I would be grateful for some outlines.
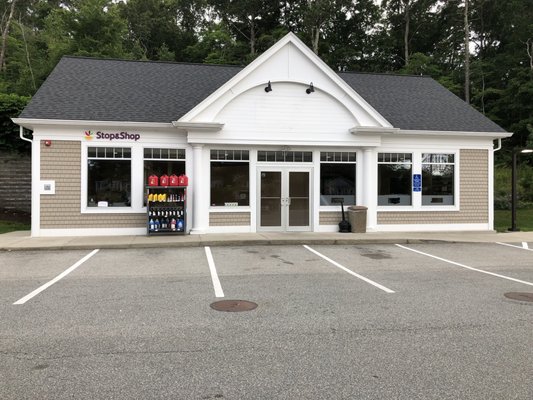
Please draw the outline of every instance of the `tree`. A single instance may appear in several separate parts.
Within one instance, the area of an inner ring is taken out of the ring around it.
[[[58,60],[61,55],[68,54],[101,57],[108,57],[119,58],[129,56],[124,49],[124,43],[126,36],[126,24],[119,14],[117,5],[111,0],[74,0],[68,5],[52,10],[45,21],[45,33],[52,59]]]
[[[30,147],[27,142],[18,139],[19,130],[17,126],[12,123],[11,118],[17,117],[29,101],[30,97],[20,96],[13,94],[6,94],[0,93],[0,150],[3,151],[27,153],[30,151]]]
[[[2,41],[0,51],[0,68],[5,71],[5,56],[7,44],[7,39],[9,31],[14,14],[16,4],[18,0],[12,0],[9,9],[9,13],[6,19],[2,18]]]
[[[432,51],[435,22],[437,14],[436,10],[437,8],[438,0],[383,0],[382,4],[384,15],[384,20],[383,29],[381,33],[384,37],[381,43],[390,42],[389,47],[394,51],[396,59],[392,62],[395,69],[408,65],[409,61],[410,55],[415,52],[427,53]]]
[[[465,82],[464,90],[465,96],[465,101],[470,104],[470,35],[469,12],[469,0],[464,0],[464,60]]]
[[[140,50],[140,57],[152,60],[164,60],[189,61],[184,51],[188,47],[197,43],[196,31],[205,26],[201,12],[203,2],[199,0],[130,0],[120,4],[120,14],[127,24],[127,35],[130,48],[134,49],[133,54]]]
[[[278,27],[281,14],[281,3],[273,0],[210,0],[209,3],[213,8],[216,15],[226,26],[227,31],[232,33],[238,42],[242,41],[248,43],[249,49],[249,56],[243,62],[249,61],[256,57],[258,52],[257,43],[263,35],[267,34]]]

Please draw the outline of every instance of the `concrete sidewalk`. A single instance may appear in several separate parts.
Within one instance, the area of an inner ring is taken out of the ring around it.
[[[402,244],[440,241],[445,242],[501,242],[510,243],[533,242],[533,232],[507,232],[503,233],[489,232],[430,232],[414,233],[410,232],[378,233],[314,233],[309,232],[301,233],[271,233],[207,234],[164,236],[116,236],[94,237],[50,237],[30,238],[30,231],[18,231],[4,234],[0,234],[0,251],[29,250],[92,249],[117,249],[142,248],[215,246],[262,245],[341,244],[372,244],[395,243]]]

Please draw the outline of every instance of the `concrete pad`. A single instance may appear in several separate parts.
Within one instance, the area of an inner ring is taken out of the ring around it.
[[[403,244],[437,242],[493,243],[497,242],[510,243],[533,242],[533,232],[508,232],[500,233],[483,231],[455,232],[378,232],[356,233],[321,232],[292,232],[226,233],[180,235],[158,236],[120,236],[94,237],[28,237],[29,232],[25,231],[0,235],[0,250],[8,251],[33,249],[38,250],[113,248],[147,248],[170,247],[225,246],[254,245],[300,245],[304,244],[315,245],[336,244],[340,245],[361,244]]]

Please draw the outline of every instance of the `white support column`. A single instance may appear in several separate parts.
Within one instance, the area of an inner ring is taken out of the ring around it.
[[[367,214],[367,231],[373,231],[376,229],[377,221],[377,166],[374,148],[363,148],[363,205],[368,207]]]
[[[32,175],[31,192],[32,196],[31,205],[31,236],[36,237],[40,236],[40,187],[41,171],[40,138],[34,135],[31,154],[32,162],[31,171],[32,169]]]
[[[204,233],[207,228],[208,209],[204,205],[205,195],[204,197],[206,183],[203,168],[203,144],[192,144],[193,152],[193,173],[189,183],[189,189],[188,196],[192,195],[193,215],[191,234],[195,234]],[[192,187],[192,193],[190,190]]]

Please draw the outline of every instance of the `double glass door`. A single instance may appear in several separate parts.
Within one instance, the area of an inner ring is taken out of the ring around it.
[[[260,195],[259,196],[258,224],[259,230],[268,231],[309,231],[311,228],[311,204],[310,200],[311,186],[311,169],[269,168],[263,167],[258,170],[258,178]]]

